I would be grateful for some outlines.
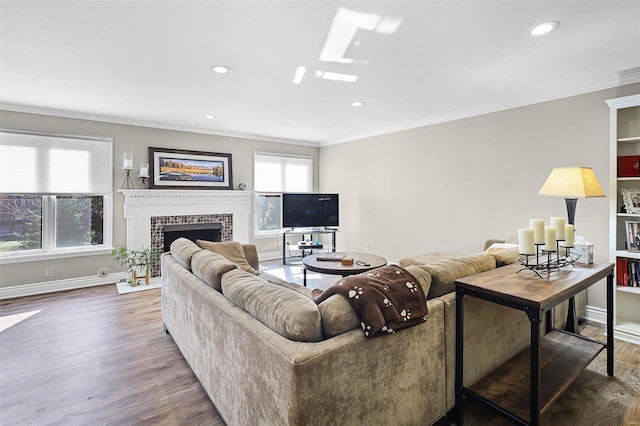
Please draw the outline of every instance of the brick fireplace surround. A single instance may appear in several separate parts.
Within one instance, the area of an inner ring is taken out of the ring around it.
[[[245,191],[207,190],[119,190],[125,195],[124,212],[127,228],[127,249],[139,249],[143,247],[154,247],[161,252],[163,241],[163,227],[167,224],[219,223],[223,224],[222,241],[238,241],[242,243],[249,243],[249,228],[251,197],[251,192]],[[159,262],[152,271],[152,276],[160,276],[160,267]]]

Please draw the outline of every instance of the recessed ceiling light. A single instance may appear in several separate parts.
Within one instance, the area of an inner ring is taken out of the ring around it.
[[[209,68],[213,71],[220,74],[226,74],[231,72],[232,71],[230,67],[223,65],[214,65]]]
[[[560,25],[559,22],[554,21],[550,21],[536,26],[528,30],[528,34],[532,36],[540,36],[548,33],[556,29]]]
[[[356,101],[352,103],[352,106],[355,107],[360,107],[366,104],[365,103],[364,101]]]
[[[211,120],[217,118],[213,115],[209,114],[208,115],[204,115],[204,118],[209,119]]]
[[[358,75],[352,75],[330,72],[326,72],[318,70],[314,73],[316,78],[321,78],[327,80],[339,81],[346,82],[354,82],[358,79]]]
[[[300,84],[302,81],[306,72],[306,67],[302,66],[300,66],[296,68],[295,76],[294,74],[293,84]]]

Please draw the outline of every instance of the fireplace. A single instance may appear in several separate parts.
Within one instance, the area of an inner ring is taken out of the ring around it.
[[[163,252],[167,252],[170,251],[170,246],[172,242],[179,238],[186,238],[194,242],[198,239],[216,242],[222,242],[222,223],[197,223],[195,224],[173,225],[168,225],[164,226]]]
[[[251,203],[251,192],[247,191],[193,190],[155,190],[118,190],[125,195],[124,211],[127,227],[127,248],[132,249],[139,249],[143,247],[155,248],[159,252],[164,252],[164,231],[166,226],[221,223],[221,241],[237,241],[243,243],[249,243],[249,219]],[[152,271],[152,276],[156,277],[160,275],[160,264],[159,259]]]

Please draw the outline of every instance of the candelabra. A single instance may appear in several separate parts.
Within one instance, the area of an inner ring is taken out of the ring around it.
[[[521,271],[528,270],[532,271],[542,279],[541,271],[543,273],[550,274],[551,272],[567,266],[575,266],[574,262],[578,260],[578,256],[570,251],[573,246],[560,245],[561,242],[566,240],[556,240],[556,250],[550,250],[541,248],[542,244],[535,244],[536,248],[536,254],[519,254],[525,258],[519,260],[519,264],[524,267],[517,271],[519,274]],[[564,257],[560,253],[562,247],[564,250]],[[530,257],[534,257],[534,262],[530,262]],[[552,256],[554,252],[556,256]]]

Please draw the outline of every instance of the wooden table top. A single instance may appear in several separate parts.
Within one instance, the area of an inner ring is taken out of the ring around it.
[[[523,305],[527,305],[545,309],[552,307],[583,290],[612,273],[614,267],[613,263],[599,264],[582,264],[576,263],[574,267],[570,266],[553,271],[549,274],[542,273],[542,278],[527,270],[517,273],[524,267],[519,264],[512,264],[474,275],[455,280],[456,287],[466,289]]]
[[[302,259],[305,269],[315,272],[328,274],[345,276],[358,274],[376,268],[387,265],[387,260],[383,257],[376,255],[367,253],[347,252],[337,252],[335,253],[318,253],[307,256]],[[344,265],[339,261],[319,261],[318,258],[326,257],[333,255],[344,255],[344,258],[350,258],[354,259],[354,265]],[[356,259],[370,264],[370,266],[363,266],[355,263]]]

